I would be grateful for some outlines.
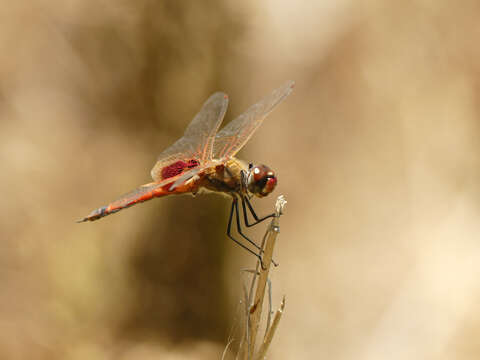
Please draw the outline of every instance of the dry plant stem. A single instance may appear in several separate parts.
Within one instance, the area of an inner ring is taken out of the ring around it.
[[[230,339],[227,344],[222,354],[221,360],[224,360],[228,350],[233,341],[233,339]]]
[[[270,279],[267,279],[268,291],[268,295],[269,301],[267,317],[267,322],[265,330],[265,337],[270,327],[271,323],[272,307],[272,287]]]
[[[249,330],[248,326],[249,312],[249,298],[247,289],[245,285],[246,284],[243,284],[244,296],[245,314],[245,318],[247,319],[241,340],[239,345],[239,349],[237,353],[237,355],[235,359],[245,359],[247,353],[246,350],[248,342],[249,336],[248,332]],[[255,274],[254,277],[255,279]]]
[[[265,244],[263,260],[264,268],[257,265],[257,269],[259,269],[259,275],[254,300],[251,306],[248,326],[249,330],[248,354],[250,359],[252,359],[254,354],[256,337],[259,329],[266,286],[276,239],[279,231],[279,216],[275,216],[272,220],[268,229]]]
[[[246,290],[245,284],[243,284],[245,300],[245,319],[246,319],[244,332],[242,337],[236,359],[249,359],[248,354],[249,356],[248,348],[249,350],[250,338],[249,334],[250,330],[250,305],[252,302],[252,298],[257,278],[259,274],[258,270],[261,264],[260,261],[257,261],[255,270],[243,270],[253,274],[251,283],[249,291]],[[260,249],[261,253],[265,252],[264,251],[266,238],[268,234],[270,227],[268,227],[266,232],[263,237],[261,242]]]
[[[262,240],[260,248],[263,255],[263,262],[268,264],[266,268],[262,267],[260,261],[257,261],[256,270],[246,270],[254,274],[253,275],[249,293],[244,285],[244,292],[246,323],[240,343],[236,358],[237,359],[247,360],[252,359],[255,353],[255,340],[259,328],[266,285],[268,283],[270,289],[271,285],[268,278],[275,241],[279,231],[279,218],[286,203],[286,201],[283,195],[278,197],[275,205],[276,211],[276,215],[271,222]],[[271,318],[271,290],[269,290],[269,296],[270,300],[267,326],[261,348],[262,354],[265,354],[271,341],[279,322],[284,306],[284,300],[282,303],[281,309],[277,311],[272,324],[270,324]],[[257,284],[254,300],[252,303],[252,298],[255,288],[255,284]]]
[[[285,304],[285,297],[283,297],[281,305],[279,309],[277,310],[271,326],[268,330],[266,334],[263,342],[254,360],[261,360],[265,358],[266,354],[267,351],[272,340],[279,323],[284,310]]]

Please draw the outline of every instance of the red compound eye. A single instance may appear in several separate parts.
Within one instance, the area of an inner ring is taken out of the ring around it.
[[[272,192],[275,187],[277,183],[277,181],[276,177],[270,177],[272,178],[268,178],[264,187],[263,192],[266,194],[270,194],[268,193]]]
[[[272,192],[275,187],[277,183],[277,180],[274,173],[270,168],[265,165],[258,165],[256,166],[252,166],[249,171],[250,171],[251,180],[249,184],[249,191],[257,196],[262,197],[267,195]]]
[[[254,181],[256,182],[260,181],[265,178],[268,174],[269,173],[273,174],[273,171],[272,173],[271,169],[264,165],[256,165],[258,166],[254,166],[249,170],[253,173]]]

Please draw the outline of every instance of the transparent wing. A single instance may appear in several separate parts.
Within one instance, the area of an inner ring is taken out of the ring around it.
[[[228,104],[228,96],[220,91],[212,95],[204,104],[201,109],[188,126],[183,136],[172,145],[160,154],[156,163],[151,172],[152,178],[156,181],[160,181],[172,177],[192,168],[206,163],[212,158],[215,135],[224,117]]]
[[[233,120],[217,133],[214,144],[214,158],[219,159],[224,159],[235,155],[246,143],[261,124],[267,115],[292,92],[294,85],[294,81],[289,81],[266,97],[248,109],[241,115]]]

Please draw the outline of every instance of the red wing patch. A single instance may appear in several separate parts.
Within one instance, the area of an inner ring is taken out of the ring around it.
[[[173,163],[167,166],[162,169],[161,174],[163,180],[171,178],[178,175],[182,173],[187,169],[189,170],[194,168],[198,166],[199,165],[199,161],[195,159],[191,159],[185,162],[180,160]]]

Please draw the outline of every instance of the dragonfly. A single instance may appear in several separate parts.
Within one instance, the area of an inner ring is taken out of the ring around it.
[[[195,195],[202,192],[212,192],[229,196],[232,200],[227,228],[227,236],[243,248],[261,259],[261,249],[257,244],[244,234],[240,219],[239,202],[242,206],[243,221],[248,228],[276,215],[272,214],[260,217],[256,214],[250,200],[254,197],[262,198],[270,194],[277,185],[277,178],[273,170],[264,164],[255,165],[239,160],[235,156],[257,130],[269,113],[291,93],[294,87],[294,81],[288,81],[219,130],[228,106],[228,96],[222,92],[217,92],[210,96],[185,130],[183,136],[160,154],[156,163],[151,171],[153,182],[142,185],[112,202],[93,211],[78,222],[94,221],[147,200],[171,195],[188,194]],[[232,222],[236,221],[237,231],[240,236],[260,252],[255,252],[232,235]],[[247,210],[251,215],[255,221],[248,221]]]

